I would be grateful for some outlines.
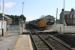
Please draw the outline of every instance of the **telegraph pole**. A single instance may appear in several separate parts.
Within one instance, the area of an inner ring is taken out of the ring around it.
[[[63,0],[63,8],[65,11],[65,0]]]
[[[65,15],[63,11],[63,34],[65,31],[65,17],[64,19]],[[65,12],[65,0],[63,0],[63,8]]]
[[[22,14],[21,13],[22,17],[21,15],[21,22],[22,34],[24,29],[24,24],[23,17],[22,16],[25,16],[23,15],[24,9],[24,2],[22,2]]]
[[[22,2],[22,14],[23,16],[24,6],[24,2]]]
[[[2,15],[2,36],[4,36],[4,30],[3,26],[5,25],[3,25],[4,19],[4,0],[3,0],[3,4]]]
[[[0,6],[0,14],[1,12],[1,4]],[[0,2],[1,2],[1,1],[0,0]]]
[[[63,0],[63,8],[65,12],[65,0]],[[63,11],[63,19],[64,19],[63,23],[65,26],[65,18],[64,17],[65,15]]]
[[[1,4],[0,6],[0,14],[1,12]]]

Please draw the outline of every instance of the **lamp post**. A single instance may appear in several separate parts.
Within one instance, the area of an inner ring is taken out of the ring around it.
[[[58,7],[56,10],[56,22],[57,24],[57,20],[58,12]]]
[[[56,30],[57,32],[57,21],[58,11],[58,7],[56,10],[56,16],[55,20]]]

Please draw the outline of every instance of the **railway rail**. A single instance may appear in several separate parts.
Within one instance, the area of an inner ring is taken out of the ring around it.
[[[32,42],[34,49],[35,50],[52,50],[52,48],[46,43],[42,40],[40,38],[38,35],[31,35],[31,37],[33,44]]]
[[[48,45],[50,45],[53,50],[71,50],[71,49],[65,46],[51,37],[50,38],[49,34],[45,35],[40,35],[38,36],[42,38],[41,39],[45,41]]]
[[[32,41],[32,44],[34,48],[34,50],[71,50],[71,49],[65,46],[51,37],[50,38],[50,34],[37,34],[39,33],[32,34],[31,32],[30,36]]]

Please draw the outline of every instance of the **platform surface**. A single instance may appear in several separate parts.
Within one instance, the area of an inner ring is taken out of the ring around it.
[[[18,39],[17,40],[16,44],[14,48],[14,50],[33,50],[33,49],[30,37],[29,35],[20,35]]]

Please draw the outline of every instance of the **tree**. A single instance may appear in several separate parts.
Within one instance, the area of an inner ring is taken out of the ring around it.
[[[20,15],[20,19],[24,21],[25,22],[26,21],[26,17],[24,15]]]

